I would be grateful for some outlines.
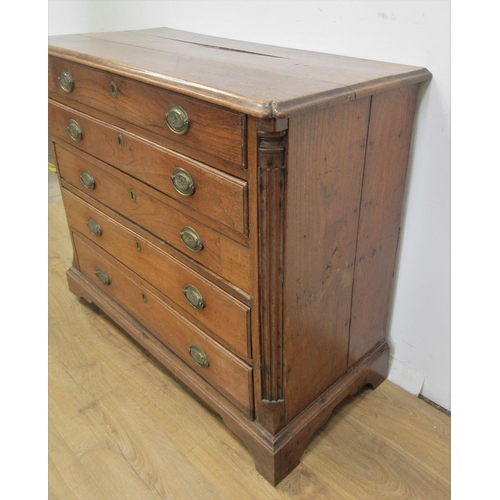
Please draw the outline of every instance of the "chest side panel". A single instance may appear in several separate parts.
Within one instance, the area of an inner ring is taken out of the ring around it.
[[[365,353],[382,341],[386,333],[397,248],[399,236],[400,220],[417,92],[417,86],[415,85],[383,93],[373,96],[361,206],[358,244],[355,268],[349,355],[349,367],[359,361]]]
[[[360,198],[370,103],[370,99],[366,98],[290,119],[287,186],[287,213],[285,230],[284,299],[284,361],[286,414],[288,422],[346,372],[349,336],[349,322]]]

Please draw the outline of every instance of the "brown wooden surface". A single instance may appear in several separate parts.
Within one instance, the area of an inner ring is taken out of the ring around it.
[[[322,110],[313,114],[304,114],[290,119],[288,137],[287,217],[286,224],[284,286],[284,325],[286,340],[284,348],[286,371],[286,412],[288,423],[346,371],[353,272],[356,244],[358,215],[370,102],[368,98]]]
[[[82,103],[78,103],[66,96],[49,90],[48,94],[49,100],[71,108],[77,108],[80,112],[84,113],[112,126],[117,127],[145,140],[168,149],[189,157],[193,155],[193,150],[189,147],[178,142],[172,141],[169,137],[156,134],[138,126]],[[197,160],[229,174],[240,179],[247,179],[248,175],[247,169],[216,156],[212,155],[200,150],[196,150],[196,156]]]
[[[248,159],[249,187],[248,191],[249,213],[249,244],[251,248],[258,248],[259,242],[259,232],[257,229],[259,225],[259,216],[257,208],[258,204],[259,194],[258,145],[257,129],[259,120],[253,117],[249,116],[247,121],[248,131]],[[254,404],[256,415],[259,416],[261,407],[262,398],[262,373],[261,358],[260,354],[261,350],[261,326],[259,314],[256,314],[253,308],[251,319],[251,343],[253,356],[254,392]],[[259,262],[259,252],[250,252],[250,285],[249,290],[252,300],[252,304],[258,304],[260,283]]]
[[[286,131],[277,131],[257,130],[258,142],[258,213],[259,229],[258,260],[260,284],[258,301],[260,322],[262,386],[262,401],[259,407],[258,420],[270,433],[275,434],[285,425],[284,410],[284,380],[283,350],[284,346],[283,313],[284,238],[286,206],[286,184],[285,145]]]
[[[341,404],[319,433],[310,442],[298,467],[275,488],[256,472],[252,457],[243,445],[214,414],[201,405],[172,376],[160,369],[127,335],[96,308],[81,302],[68,290],[65,274],[71,263],[71,246],[62,203],[58,202],[49,206],[49,359],[48,369],[49,389],[48,496],[50,500],[106,500],[116,498],[125,500],[174,498],[207,499],[336,499],[418,498],[438,500],[450,499],[450,418],[424,402],[387,381],[375,391],[367,390]]]
[[[82,199],[85,203],[90,204],[97,210],[115,221],[121,226],[127,229],[152,245],[160,249],[174,259],[180,262],[208,280],[247,306],[251,305],[250,297],[248,293],[244,292],[239,288],[224,280],[217,274],[213,273],[207,268],[188,258],[182,253],[178,251],[139,226],[128,219],[121,216],[101,203],[95,200],[76,189],[64,181],[62,181],[65,190]],[[57,201],[62,199],[59,185]]]
[[[192,216],[204,219],[208,216],[213,220],[208,222],[217,228],[222,224],[228,227],[231,235],[235,231],[245,234],[247,230],[246,182],[209,167],[144,140],[117,127],[113,127],[68,107],[59,105],[52,101],[49,105],[50,132],[59,138],[117,168],[131,176],[168,195],[164,200],[171,203],[176,209],[181,209]],[[171,181],[172,171],[177,167],[185,169],[192,175],[196,190],[191,197],[183,196],[176,191]],[[70,119],[76,119],[83,131],[83,137],[80,142],[73,141],[68,134],[67,127]],[[120,133],[123,140],[123,148],[119,147],[117,138]]]
[[[365,170],[364,174],[356,255],[351,320],[351,325],[348,366],[352,366],[368,351],[384,338],[386,332],[399,232],[399,228],[414,114],[418,86],[415,85],[373,96],[372,101]]]
[[[138,235],[122,226],[104,214],[63,188],[62,194],[69,225],[90,239],[133,271],[166,295],[175,309],[180,310],[199,326],[208,329],[238,354],[249,359],[251,355],[250,351],[248,330],[250,321],[250,309],[221,290],[213,284]],[[203,297],[205,306],[199,310],[192,307],[185,298],[183,291],[188,284],[196,287]],[[99,224],[101,234],[96,236],[90,232],[87,223],[91,217]],[[137,250],[137,241],[140,245],[140,251]]]
[[[181,95],[104,72],[94,70],[80,65],[70,64],[65,61],[50,58],[49,63],[49,74],[48,89],[78,102],[93,107],[141,127],[161,136],[166,136],[172,141],[190,147],[196,158],[196,150],[201,150],[243,167],[245,163],[244,150],[244,115],[215,106],[185,97]],[[174,104],[180,105],[187,113],[190,121],[189,129],[185,134],[177,135],[168,128],[164,116],[169,106]],[[65,92],[58,83],[59,72],[69,70],[74,81],[73,90],[69,93]],[[115,98],[111,93],[111,80],[117,85],[118,93]]]
[[[159,299],[153,289],[147,289],[143,280],[129,272],[127,268],[91,243],[74,233],[75,247],[81,272],[90,281],[135,317],[140,318],[140,322],[160,340],[176,353],[187,365],[221,391],[230,401],[247,414],[251,414],[252,403],[251,390],[251,368],[215,342],[207,335],[190,323]],[[199,366],[191,357],[187,349],[192,345],[199,347],[208,358],[209,366],[205,368]],[[98,268],[103,269],[109,277],[109,285],[102,285],[95,273]],[[146,297],[146,301],[143,300],[142,292]]]
[[[151,83],[217,104],[230,105],[236,110],[258,117],[285,117],[312,108],[325,107],[404,85],[430,79],[430,73],[424,68],[371,61],[333,55],[308,52],[224,39],[163,28],[130,32],[56,36],[49,38],[49,54],[79,62],[78,52],[84,52],[86,63],[98,69],[110,69],[120,75],[127,75],[144,82]]]
[[[66,48],[49,48],[50,54],[89,66],[86,70],[72,65],[76,75],[74,95],[61,92],[52,73],[49,95],[54,100],[49,107],[50,130],[77,250],[67,275],[71,292],[94,303],[217,413],[248,448],[257,469],[273,486],[279,483],[299,464],[305,447],[341,401],[367,384],[377,387],[387,376],[389,349],[386,341],[365,317],[350,323],[369,295],[374,294],[372,309],[378,309],[371,323],[387,317],[395,250],[393,231],[404,182],[414,102],[399,96],[415,95],[412,85],[431,77],[425,69],[300,52],[269,47],[262,52],[239,45],[209,46],[205,37],[173,40],[180,33],[157,29],[153,32],[134,32],[56,37]],[[188,159],[185,164],[200,166],[204,175],[215,174],[205,196],[196,206],[168,191],[153,188],[155,175],[168,185],[169,175],[157,170],[150,179],[145,162],[166,157],[159,144],[175,150],[168,160],[170,165],[185,154],[211,165],[206,168]],[[171,138],[161,133],[156,111],[167,103],[174,89],[185,96],[177,101],[188,106],[203,136],[199,145],[190,141],[197,134]],[[216,308],[198,313],[187,309],[181,294],[185,279],[193,277]],[[184,226],[191,226],[202,236],[203,251],[189,252],[178,234]],[[187,348],[195,342],[216,361],[207,368],[192,367]],[[90,238],[85,224],[89,213],[99,218],[108,237]],[[76,117],[83,125],[83,139],[76,144],[67,136],[67,121]],[[111,286],[101,286],[93,271],[100,263],[110,270]],[[83,168],[95,177],[95,189],[86,189],[79,178]],[[240,119],[236,135],[223,132],[234,116]],[[116,99],[108,94],[110,77],[118,83],[119,95]],[[365,261],[364,251],[373,244],[372,257],[380,250],[380,260]],[[217,339],[249,361],[245,363],[217,343]],[[212,166],[236,175],[240,180],[216,173]],[[242,332],[248,332],[250,311],[251,351]],[[219,185],[230,186],[229,193],[212,193]],[[115,137],[121,131],[124,142],[121,153]],[[135,242],[144,244],[144,254],[136,253]],[[210,118],[221,118],[219,124],[210,129]],[[211,106],[208,102],[231,108],[234,112]],[[216,207],[229,197],[231,201],[227,207]],[[248,213],[245,206],[245,188],[248,192]],[[242,151],[238,161],[232,153]]]
[[[180,251],[216,272],[244,290],[248,290],[249,270],[249,249],[176,210],[165,203],[166,196],[126,175],[100,161],[74,149],[70,152],[66,145],[56,145],[56,154],[59,171],[63,181],[110,207],[143,227]],[[180,238],[180,232],[185,225],[191,227],[199,234],[204,248],[197,253],[188,249]],[[90,170],[95,180],[95,190],[87,190],[80,181],[81,169]],[[131,201],[129,189],[135,189],[136,202]]]

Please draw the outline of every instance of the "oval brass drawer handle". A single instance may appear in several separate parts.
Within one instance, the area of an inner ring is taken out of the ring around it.
[[[66,92],[70,93],[73,89],[74,82],[71,73],[67,70],[62,70],[59,75],[58,77],[58,81],[62,89]]]
[[[188,349],[188,351],[191,356],[196,363],[203,368],[207,368],[209,366],[209,362],[207,357],[203,351],[198,347],[195,345],[191,345]]]
[[[176,104],[173,104],[168,107],[167,111],[164,116],[164,118],[169,129],[173,132],[178,135],[183,135],[188,132],[190,124],[190,120],[187,113],[181,106]]]
[[[194,192],[195,187],[194,182],[190,174],[184,168],[176,167],[173,171],[171,178],[172,183],[177,192],[184,196],[191,196]]]
[[[93,218],[89,218],[87,222],[87,225],[90,231],[93,235],[97,237],[101,236],[102,233],[101,228],[97,221]]]
[[[109,286],[110,282],[109,278],[107,274],[103,269],[99,268],[95,271],[95,273],[101,283],[106,286]]]
[[[205,306],[204,300],[202,295],[198,289],[193,285],[189,284],[184,288],[183,293],[189,304],[196,309],[200,310],[204,308]]]
[[[111,91],[111,95],[116,98],[118,94],[118,90],[117,85],[114,81],[111,81],[110,85]]]
[[[67,129],[70,136],[75,142],[80,142],[83,137],[83,133],[81,128],[77,121],[73,119],[71,119],[68,124],[68,125]]]
[[[194,252],[200,252],[203,248],[203,244],[200,237],[196,231],[192,227],[186,226],[180,231],[180,236],[183,242],[187,247],[189,249]]]
[[[81,171],[80,179],[85,188],[92,190],[95,188],[95,180],[93,176],[88,170],[85,169]]]

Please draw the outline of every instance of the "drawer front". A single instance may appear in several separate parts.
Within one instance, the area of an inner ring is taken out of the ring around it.
[[[114,166],[173,198],[193,211],[209,217],[241,233],[246,234],[247,206],[247,183],[241,180],[144,140],[119,128],[111,126],[70,108],[50,102],[49,107],[50,132],[66,141],[72,142],[74,146]],[[75,119],[82,131],[80,140],[76,141],[72,139],[68,131],[68,124]]]
[[[70,99],[107,113],[127,122],[145,129],[172,142],[190,148],[192,156],[196,157],[196,151],[200,150],[238,166],[244,166],[244,131],[245,116],[241,114],[174,93],[160,88],[80,65],[71,63],[55,58],[49,58],[49,73],[48,86],[49,90]],[[188,122],[187,131],[181,134],[184,117],[185,112]],[[172,131],[167,124],[165,116],[170,108],[168,119],[176,131]]]
[[[104,252],[74,233],[73,237],[80,271],[93,283],[120,305],[169,348],[190,367],[227,397],[230,401],[247,414],[251,414],[252,404],[252,384],[251,380],[252,370],[247,364],[240,360],[176,312],[152,292],[138,277],[134,275],[124,266]],[[209,366],[202,366],[206,360]]]
[[[249,308],[201,276],[144,239],[63,188],[63,198],[69,225],[90,239],[163,293],[195,321],[200,323],[214,333],[220,341],[242,357],[250,358],[248,329],[249,325]]]
[[[62,180],[68,183],[134,222],[182,252],[188,257],[202,264],[246,292],[249,288],[249,269],[250,263],[249,249],[176,210],[169,206],[152,194],[155,190],[149,189],[140,182],[125,174],[91,157],[83,157],[56,144],[55,150],[59,173]],[[85,187],[84,182],[90,187]]]

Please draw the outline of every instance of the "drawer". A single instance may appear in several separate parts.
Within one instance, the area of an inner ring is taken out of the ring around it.
[[[49,62],[48,89],[56,94],[99,110],[165,138],[174,145],[177,144],[183,148],[189,148],[192,157],[198,157],[197,150],[219,158],[238,166],[244,166],[245,136],[245,115],[183,96],[180,94],[109,73],[50,57]],[[184,123],[187,118],[189,124],[184,128]],[[169,128],[167,118],[174,130]]]
[[[249,335],[250,309],[218,287],[138,235],[66,190],[62,190],[65,209],[70,227],[82,233],[164,294],[179,308],[193,319],[214,333],[220,341],[242,357],[250,358]]]
[[[51,126],[50,133],[70,142],[77,147],[125,172],[173,198],[184,205],[194,213],[212,217],[216,221],[243,234],[247,234],[247,183],[241,180],[149,142],[129,133],[124,130],[94,119],[73,109],[53,103],[49,104],[49,119]],[[68,131],[68,124],[75,119],[82,131],[81,139],[74,142]]]
[[[163,200],[166,196],[108,165],[73,148],[67,149],[63,145],[56,143],[54,148],[59,172],[61,179],[129,219],[182,252],[188,257],[207,267],[244,291],[249,289],[250,261],[249,248],[240,244],[169,206]],[[82,177],[90,188],[83,186]]]
[[[73,237],[79,268],[83,275],[109,296],[170,349],[190,367],[217,389],[245,414],[251,414],[252,404],[252,368],[224,348],[162,301],[142,280],[117,261],[94,245],[73,232]],[[209,366],[201,366],[207,362]]]

